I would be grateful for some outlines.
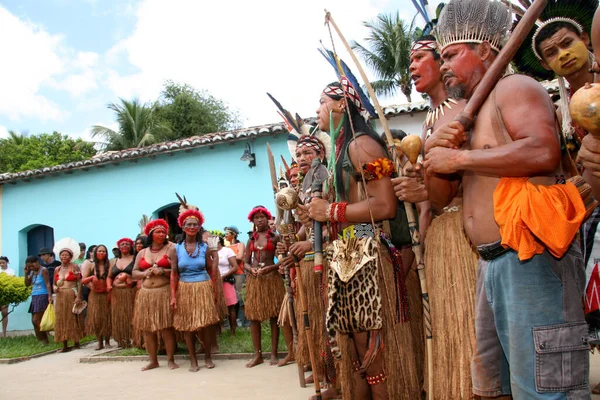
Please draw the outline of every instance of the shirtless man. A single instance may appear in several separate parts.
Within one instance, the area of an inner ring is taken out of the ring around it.
[[[425,240],[425,262],[430,300],[432,335],[432,344],[437,353],[433,367],[434,387],[429,399],[472,398],[470,362],[472,358],[475,343],[474,311],[477,263],[477,257],[464,233],[462,208],[462,198],[456,195],[461,181],[459,174],[426,176],[424,180],[413,177],[412,168],[406,176],[392,179],[397,196],[401,200],[417,203],[419,214],[419,228]],[[463,109],[465,101],[448,99],[440,70],[441,59],[433,36],[423,36],[412,45],[410,71],[417,91],[428,94],[431,104],[422,132],[422,139],[424,144],[436,128],[451,121]],[[417,164],[416,169],[421,171],[421,166]]]
[[[516,252],[501,245],[501,237],[494,213],[494,192],[501,177],[530,177],[530,183],[547,186],[556,183],[556,176],[561,174],[559,133],[556,127],[554,108],[544,88],[532,79],[521,75],[512,75],[501,80],[481,108],[472,130],[467,134],[459,123],[453,122],[440,127],[426,145],[425,169],[428,174],[438,173],[447,174],[461,172],[463,176],[464,222],[467,234],[480,253],[476,300],[476,348],[472,366],[474,393],[485,398],[508,396],[531,399],[558,398],[589,398],[587,345],[581,341],[588,334],[581,305],[585,278],[579,247],[575,242],[561,259],[556,259],[546,251],[521,262]],[[502,3],[485,0],[453,0],[443,9],[438,25],[438,35],[443,63],[441,70],[448,94],[469,99],[503,44],[511,20],[509,11]],[[469,15],[465,24],[457,27],[451,19],[456,15]],[[482,10],[481,21],[465,10],[478,5]],[[464,37],[480,39],[465,42]],[[563,367],[565,357],[572,361]]]

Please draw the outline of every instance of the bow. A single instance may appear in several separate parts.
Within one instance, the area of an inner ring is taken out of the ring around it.
[[[404,206],[406,211],[412,243],[412,248],[417,264],[419,278],[421,286],[423,308],[423,312],[428,358],[428,391],[430,398],[433,391],[433,361],[432,338],[429,296],[427,286],[423,256],[419,232],[417,228],[415,213],[411,203],[404,202]],[[325,22],[328,27],[333,27],[351,57],[359,72],[375,108],[384,131],[388,149],[391,155],[397,172],[399,176],[403,175],[401,161],[401,157],[398,153],[394,145],[393,138],[382,108],[379,103],[373,88],[368,79],[365,72],[348,42],[346,40],[340,30],[331,16],[331,13],[325,10],[326,15]]]

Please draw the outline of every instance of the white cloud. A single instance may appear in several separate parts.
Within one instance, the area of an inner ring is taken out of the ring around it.
[[[8,137],[8,131],[4,126],[0,125],[0,138],[4,138]]]
[[[20,121],[24,119],[38,119],[42,121],[62,121],[70,114],[54,101],[39,93],[42,88],[48,87],[67,92],[74,96],[79,96],[97,87],[97,75],[95,68],[98,63],[98,54],[90,52],[78,52],[65,46],[63,35],[50,33],[29,21],[21,20],[0,6],[0,46],[0,53],[3,59],[0,69],[0,87],[2,91],[0,98],[0,113],[13,121]]]
[[[203,2],[144,0],[137,7],[137,23],[131,35],[114,46],[106,59],[116,63],[125,59],[138,70],[128,76],[112,71],[106,83],[117,95],[125,98],[138,97],[143,101],[155,99],[167,78],[209,90],[212,94],[225,100],[247,118],[246,125],[262,124],[279,120],[275,108],[265,94],[268,90],[287,108],[307,117],[314,115],[320,92],[325,84],[335,79],[334,71],[317,51],[321,41],[331,49],[329,33],[324,26],[324,8],[328,9],[348,40],[355,39],[361,41],[368,33],[361,22],[373,19],[389,1],[377,0],[373,3],[357,0],[306,0],[298,7],[291,3],[272,0],[254,1]],[[335,46],[339,54],[352,66],[350,58],[343,50],[343,45],[336,39]]]

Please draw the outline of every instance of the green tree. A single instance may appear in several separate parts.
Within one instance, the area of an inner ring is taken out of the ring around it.
[[[198,90],[187,84],[182,84],[171,81],[166,81],[160,96],[157,113],[159,120],[170,126],[171,131],[168,135],[168,140],[173,140],[238,128],[241,124],[238,113],[231,110],[224,101],[216,98],[206,91]]]
[[[13,312],[17,305],[27,300],[31,293],[31,287],[26,287],[23,277],[10,276],[5,273],[0,273],[0,305],[5,306],[11,305],[11,309],[9,313]],[[4,318],[0,318],[1,321]]]
[[[410,62],[410,51],[413,35],[412,23],[409,27],[400,17],[398,12],[394,15],[379,14],[375,22],[363,22],[364,26],[370,29],[369,35],[365,40],[370,50],[355,41],[352,42],[352,48],[356,50],[373,70],[378,78],[372,85],[377,95],[393,96],[399,88],[411,103],[412,83],[409,70]]]
[[[26,137],[21,141],[16,141],[11,137],[0,140],[0,172],[5,173],[11,173],[53,166],[88,159],[96,154],[93,144],[86,142],[79,138],[74,139],[54,131],[52,134],[46,134],[34,135]]]
[[[157,104],[144,105],[137,98],[130,101],[119,99],[120,103],[110,103],[107,107],[115,112],[118,125],[118,130],[114,130],[105,126],[95,125],[91,128],[91,134],[94,138],[99,137],[104,140],[100,144],[103,150],[110,151],[117,151],[132,148],[141,147],[161,142],[167,139],[170,133],[170,129],[168,125],[159,121],[156,115],[157,108]]]

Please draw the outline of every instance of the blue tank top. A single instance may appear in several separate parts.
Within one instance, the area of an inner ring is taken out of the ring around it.
[[[185,243],[183,242],[176,245],[176,249],[178,260],[179,280],[186,283],[206,281],[210,279],[210,278],[206,269],[206,259],[207,243],[202,243],[198,244],[196,249],[193,254],[198,256],[194,257],[189,255],[185,248]]]
[[[36,275],[33,281],[32,282],[32,296],[35,295],[48,295],[48,293],[43,277],[41,270],[36,274]]]

